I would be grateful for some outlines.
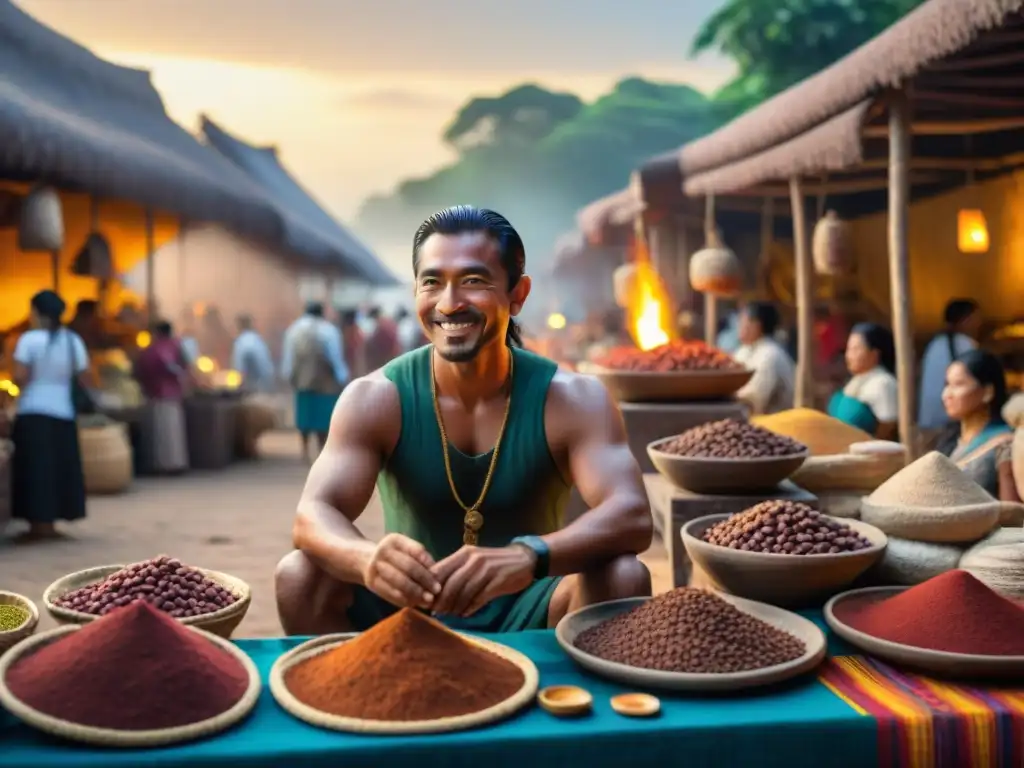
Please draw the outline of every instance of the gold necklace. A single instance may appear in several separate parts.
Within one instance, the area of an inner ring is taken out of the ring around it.
[[[478,541],[478,534],[484,523],[480,508],[487,494],[496,468],[501,445],[510,413],[512,397],[512,382],[514,362],[514,356],[510,350],[509,387],[509,394],[502,421],[480,495],[472,505],[466,505],[459,494],[452,473],[449,452],[449,443],[442,417],[437,390],[436,378],[433,367],[433,357],[431,354],[431,391],[435,414],[441,437],[445,470],[448,483],[454,499],[464,511],[464,520],[463,543],[468,546],[475,546]]]

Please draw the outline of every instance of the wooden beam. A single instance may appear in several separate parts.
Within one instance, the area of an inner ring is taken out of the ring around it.
[[[1021,89],[1021,77],[1017,75],[949,75],[927,72],[918,76],[914,83],[918,86],[941,88],[961,88],[974,91],[1003,88],[1017,90]]]
[[[1024,128],[1024,116],[1020,117],[1010,117],[990,118],[981,120],[941,121],[923,121],[914,123],[911,129],[913,135],[931,135],[942,136],[999,132]],[[862,130],[862,136],[869,138],[885,138],[889,135],[890,125],[867,125]]]
[[[155,291],[155,227],[154,212],[148,206],[145,210],[146,271],[146,312],[147,324],[151,326],[157,319],[155,306],[156,302]]]
[[[703,292],[704,301],[705,341],[708,345],[714,346],[717,340],[718,326],[718,313],[717,298],[713,293]],[[709,247],[714,239],[716,230],[715,209],[715,196],[712,194],[705,197],[705,219],[704,223],[705,235],[705,247]]]
[[[883,190],[887,188],[888,182],[886,178],[881,175],[877,178],[856,179],[844,181],[831,181],[825,185],[820,183],[801,185],[802,190],[805,195],[812,196],[835,194],[849,194]],[[783,197],[789,192],[779,184],[764,184],[730,193],[730,195],[751,197],[766,196]],[[944,175],[936,173],[916,173],[911,180],[914,185],[936,184],[948,179]],[[860,170],[860,166],[855,166],[851,171]]]
[[[797,329],[798,354],[795,399],[795,407],[813,407],[813,293],[811,256],[808,245],[808,234],[805,213],[805,199],[800,180],[794,176],[790,181],[790,203],[792,211],[796,281]]]
[[[981,93],[962,93],[944,90],[925,90],[915,89],[914,95],[915,101],[927,102],[963,106],[970,106],[997,109],[1024,110],[1024,99],[1009,98],[1004,96],[992,96]]]
[[[959,72],[986,69],[997,69],[1017,64],[1024,63],[1024,49],[1001,53],[980,55],[967,58],[955,58],[935,64],[930,70],[937,72]]]
[[[965,157],[960,158],[954,157],[949,158],[933,157],[913,157],[910,161],[910,167],[914,170],[956,171],[960,172],[975,171],[993,171],[1012,168],[1017,166],[1024,165],[1024,152],[1017,152],[1005,156],[993,158]],[[846,171],[854,174],[862,169],[888,169],[888,158],[867,159],[857,166]]]
[[[916,457],[917,447],[914,401],[915,389],[915,360],[911,322],[911,297],[910,293],[908,220],[909,216],[909,162],[911,154],[910,137],[911,120],[909,99],[905,90],[893,92],[889,105],[890,144],[888,233],[891,309],[897,368],[896,373],[899,390],[899,432],[901,440],[912,459]]]

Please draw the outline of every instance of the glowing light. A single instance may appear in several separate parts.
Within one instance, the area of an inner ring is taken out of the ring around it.
[[[224,387],[232,389],[236,389],[240,387],[242,383],[242,375],[237,371],[229,370],[224,373]]]
[[[989,233],[985,216],[981,210],[973,209],[961,209],[958,213],[958,246],[961,253],[976,254],[988,252],[990,245]]]
[[[210,357],[202,356],[197,359],[196,364],[196,368],[201,372],[207,374],[214,372],[216,368],[216,364]]]
[[[140,331],[136,337],[136,345],[141,349],[145,349],[150,345],[152,340],[151,335],[148,331]]]
[[[567,322],[565,316],[560,313],[552,313],[548,318],[547,323],[549,327],[554,330],[560,330],[566,328]]]

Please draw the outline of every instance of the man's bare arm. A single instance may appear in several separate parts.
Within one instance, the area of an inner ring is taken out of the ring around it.
[[[298,513],[293,529],[293,543],[327,573],[345,583],[362,584],[365,571],[377,545],[362,535],[354,524],[371,499],[385,453],[393,447],[400,425],[392,415],[400,413],[397,393],[386,379],[372,375],[352,382],[339,398],[334,410],[325,447],[311,468],[298,507]]]
[[[550,574],[555,575],[578,573],[621,555],[642,553],[650,546],[653,534],[653,522],[640,468],[629,447],[621,413],[601,383],[590,377],[574,375],[563,386],[559,395],[571,410],[566,435],[571,476],[583,500],[591,509],[567,527],[544,538],[550,549]]]

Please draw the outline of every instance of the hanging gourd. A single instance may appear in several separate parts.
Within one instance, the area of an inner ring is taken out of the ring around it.
[[[110,280],[116,277],[113,264],[110,245],[105,236],[98,232],[92,232],[88,236],[84,244],[77,254],[72,265],[72,272],[77,275],[104,280]]]
[[[21,251],[42,251],[49,252],[58,251],[63,247],[65,230],[61,200],[58,193],[50,187],[36,187],[30,191],[21,204],[18,233],[18,244]]]
[[[848,223],[841,220],[835,211],[828,211],[815,225],[812,241],[812,251],[815,268],[818,273],[824,275],[845,275],[850,273],[853,267],[852,248]]]
[[[635,263],[627,263],[618,267],[613,274],[613,282],[614,298],[617,306],[626,309],[629,305],[629,299],[634,294],[637,278],[637,271]]]
[[[716,230],[708,233],[706,246],[691,256],[689,267],[689,276],[691,287],[696,291],[720,297],[733,297],[741,292],[743,281],[743,273],[742,266],[736,254],[722,243],[720,234]]]

